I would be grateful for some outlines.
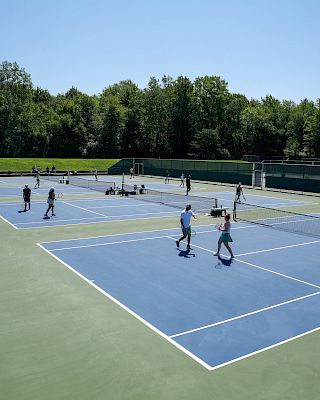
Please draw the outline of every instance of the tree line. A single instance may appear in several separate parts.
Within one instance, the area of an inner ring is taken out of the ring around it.
[[[262,155],[266,157],[278,156],[297,157],[320,157],[320,98],[315,102],[306,99],[297,104],[289,100],[281,101],[269,95],[260,100],[248,99],[243,95],[229,92],[227,82],[216,75],[196,78],[193,82],[188,77],[180,76],[176,80],[166,75],[161,80],[151,77],[146,88],[141,89],[129,79],[107,87],[98,95],[89,96],[73,87],[64,94],[52,95],[47,90],[34,86],[30,75],[16,63],[4,61],[0,65],[0,157],[88,157],[92,158],[141,157],[214,159],[241,159],[244,154]]]

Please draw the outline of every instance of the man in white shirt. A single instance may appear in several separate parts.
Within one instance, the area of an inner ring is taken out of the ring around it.
[[[181,212],[181,216],[180,220],[182,232],[183,236],[178,240],[177,239],[176,244],[178,249],[181,241],[187,237],[187,249],[190,250],[191,248],[190,244],[191,236],[191,217],[196,218],[195,214],[192,212],[191,208],[191,204],[187,204],[185,209]]]

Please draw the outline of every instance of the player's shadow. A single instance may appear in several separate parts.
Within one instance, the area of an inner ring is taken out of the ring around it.
[[[220,257],[219,256],[216,264],[215,267],[217,269],[221,269],[224,267],[222,266],[226,266],[230,267],[232,263],[232,260],[228,259],[224,259]]]
[[[190,250],[179,250],[179,254],[177,254],[181,257],[188,258],[195,257],[195,254],[190,252]]]

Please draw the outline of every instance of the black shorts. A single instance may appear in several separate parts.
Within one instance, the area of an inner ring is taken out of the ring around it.
[[[30,198],[24,198],[24,202],[26,203],[30,203]]]

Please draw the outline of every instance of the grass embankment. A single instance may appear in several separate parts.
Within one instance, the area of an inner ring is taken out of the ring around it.
[[[31,171],[33,166],[40,168],[43,172],[47,166],[51,169],[53,165],[56,167],[56,170],[74,170],[78,171],[95,170],[93,169],[102,170],[106,170],[119,161],[118,159],[74,159],[52,158],[0,158],[0,171]]]

